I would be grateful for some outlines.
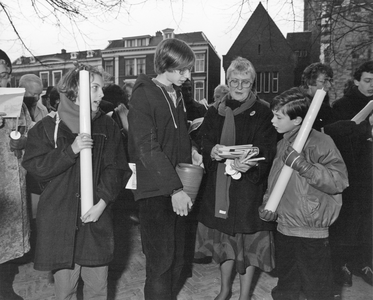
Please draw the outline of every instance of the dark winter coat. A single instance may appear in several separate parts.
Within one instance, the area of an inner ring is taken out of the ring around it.
[[[274,229],[274,224],[260,220],[258,212],[258,208],[262,204],[263,198],[266,188],[268,174],[274,157],[276,152],[276,144],[277,134],[271,123],[272,113],[268,106],[258,101],[256,101],[252,107],[238,115],[234,116],[235,122],[236,140],[235,145],[251,144],[259,148],[260,152],[258,157],[265,157],[265,160],[259,162],[259,166],[250,168],[246,173],[243,173],[241,179],[237,180],[232,179],[229,190],[229,194],[230,200],[227,219],[215,218],[215,198],[217,167],[219,163],[224,163],[225,160],[219,162],[211,159],[211,150],[216,144],[220,144],[220,139],[225,117],[218,114],[218,110],[215,106],[211,106],[206,113],[205,118],[200,130],[198,138],[200,140],[204,164],[206,171],[206,186],[202,193],[200,206],[199,221],[208,227],[213,228],[230,235],[237,233],[254,233],[258,231]],[[226,102],[227,106],[238,104],[238,101],[231,100]]]
[[[135,200],[158,196],[170,195],[173,191],[183,187],[183,186],[175,170],[178,163],[191,163],[191,142],[187,130],[187,123],[185,107],[180,92],[177,93],[177,103],[176,108],[165,89],[158,86],[148,77],[142,73],[138,78],[134,86],[130,103],[130,108],[128,116],[129,126],[129,152],[130,162],[136,163],[137,181],[137,189],[134,190]]]
[[[354,86],[341,98],[335,101],[332,106],[335,119],[338,120],[351,120],[357,113],[361,111],[370,100],[373,100],[373,96],[368,96],[370,97],[364,95],[359,91],[357,86]]]
[[[56,117],[47,116],[30,130],[23,165],[30,172],[43,184],[44,188],[39,201],[37,212],[37,239],[34,266],[36,270],[53,270],[63,268],[71,268],[75,263],[86,266],[95,266],[108,264],[112,260],[114,244],[112,218],[109,204],[114,201],[117,195],[128,179],[131,173],[127,163],[119,128],[111,118],[99,112],[92,121],[92,137],[94,141],[94,146],[92,150],[93,166],[94,205],[102,198],[108,205],[97,222],[84,224],[80,220],[80,163],[79,156],[73,153],[71,146],[76,137],[62,120],[58,125],[57,141],[54,140]]]

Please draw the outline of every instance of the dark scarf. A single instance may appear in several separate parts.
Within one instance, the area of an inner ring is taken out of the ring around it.
[[[229,94],[223,98],[221,102],[218,105],[218,112],[220,116],[225,116],[223,127],[220,140],[220,144],[226,146],[230,146],[235,145],[235,125],[234,116],[235,116],[247,110],[252,107],[256,100],[256,98],[253,93],[250,93],[247,99],[238,107],[233,110],[228,106],[226,105],[227,99],[229,102],[231,98]],[[229,199],[229,191],[231,176],[225,174],[225,164],[219,162],[217,172],[216,186],[215,197],[215,217],[226,219],[228,217]]]
[[[60,118],[69,128],[73,133],[79,133],[80,131],[79,116],[79,105],[76,105],[72,100],[68,99],[64,93],[60,93],[60,103],[58,107],[58,113]],[[97,112],[91,112],[91,118],[93,119],[99,110],[95,111]]]

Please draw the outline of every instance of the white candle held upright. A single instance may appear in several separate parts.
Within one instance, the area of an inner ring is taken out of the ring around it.
[[[83,216],[93,205],[93,192],[92,157],[92,151],[89,147],[80,151],[80,165],[81,199],[81,215]],[[91,112],[90,89],[90,81],[89,72],[82,69],[79,73],[79,96],[80,108],[79,106],[80,133],[84,133],[91,136]]]
[[[294,150],[300,153],[302,150],[312,128],[314,122],[319,111],[326,93],[324,90],[320,89],[316,91],[316,92],[306,115],[296,138],[293,145]],[[276,211],[279,203],[287,185],[293,171],[293,169],[286,165],[284,165],[272,192],[264,209],[274,212]]]

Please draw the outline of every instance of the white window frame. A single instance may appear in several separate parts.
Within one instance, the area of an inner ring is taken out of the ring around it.
[[[264,76],[263,77],[263,92],[266,93],[270,93],[271,87],[271,79],[270,81],[271,73],[268,71],[263,72]]]
[[[135,58],[135,64],[136,74],[134,75],[145,74],[146,74],[146,58],[144,57],[138,57],[140,58]],[[140,60],[143,60],[144,62],[143,67],[144,65],[143,69],[143,73],[137,72],[139,71],[138,67],[139,67],[138,61]]]
[[[137,75],[135,73],[136,71],[135,58],[125,58],[124,60],[125,76],[133,76]],[[127,71],[127,64],[126,62],[129,61],[133,61],[133,74],[128,74]]]
[[[194,80],[194,99],[198,101],[199,101],[205,98],[205,81],[203,80]],[[197,88],[197,84],[202,84],[202,88],[198,87]]]
[[[276,72],[272,72],[272,93],[278,93],[279,79],[279,72],[275,71]]]
[[[198,53],[195,53],[196,59],[194,68],[194,72],[197,73],[205,72],[206,58],[206,53],[202,52]],[[197,56],[202,55],[203,57],[204,58],[200,58]]]
[[[49,71],[45,71],[43,72],[39,72],[39,76],[42,81],[43,85],[43,88],[48,88],[46,87],[50,86],[49,81]],[[47,84],[45,87],[43,80],[43,75],[46,74],[47,76]]]
[[[256,89],[257,93],[261,93],[262,91],[263,75],[262,77],[263,73],[261,72],[257,72],[256,81]]]
[[[59,83],[57,82],[56,82],[55,78],[55,74],[58,74],[59,72],[60,76],[60,80],[62,77],[62,72],[61,70],[59,71],[52,71],[52,85],[55,86]]]
[[[106,72],[112,76],[114,77],[114,63],[113,59],[104,59],[104,63],[105,71]],[[112,72],[108,72],[107,69],[107,63],[111,63]]]

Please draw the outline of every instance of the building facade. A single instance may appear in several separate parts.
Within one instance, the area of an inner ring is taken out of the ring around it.
[[[192,70],[192,82],[194,86],[194,98],[197,100],[207,99],[211,103],[214,89],[220,82],[220,75],[221,61],[217,53],[203,32],[196,32],[179,34],[175,34],[173,29],[168,28],[161,31],[157,31],[154,36],[149,35],[126,37],[119,40],[110,41],[108,46],[102,52],[103,66],[106,72],[112,75],[112,82],[121,86],[127,82],[134,82],[139,74],[146,74],[152,77],[156,76],[154,69],[154,56],[156,47],[163,39],[172,38],[176,38],[184,41],[191,47],[196,56],[195,66]]]
[[[147,35],[131,37],[126,37],[119,40],[109,41],[109,45],[104,50],[93,50],[77,52],[67,52],[63,48],[60,53],[32,57],[19,57],[13,64],[13,72],[11,82],[11,87],[17,87],[21,76],[25,74],[34,74],[42,78],[44,90],[49,86],[55,86],[59,80],[67,71],[73,67],[76,62],[88,64],[104,70],[108,73],[109,77],[107,81],[122,86],[127,82],[134,82],[139,74],[146,74],[151,77],[156,77],[153,65],[155,49],[162,40],[168,38],[177,38],[186,42],[192,49],[196,56],[195,66],[192,70],[192,82],[194,86],[194,96],[196,100],[206,99],[211,102],[213,97],[213,92],[215,87],[220,84],[220,78],[221,60],[217,53],[203,32],[196,32],[179,34],[175,34],[173,29],[164,29],[166,30],[156,32],[155,36]]]
[[[296,67],[297,59],[295,53],[290,46],[288,42],[261,3],[259,4],[225,56],[223,54],[223,67],[226,72],[231,62],[235,57],[240,56],[248,59],[253,64],[257,74],[254,86],[260,98],[269,102],[278,94],[294,86],[294,71]]]

